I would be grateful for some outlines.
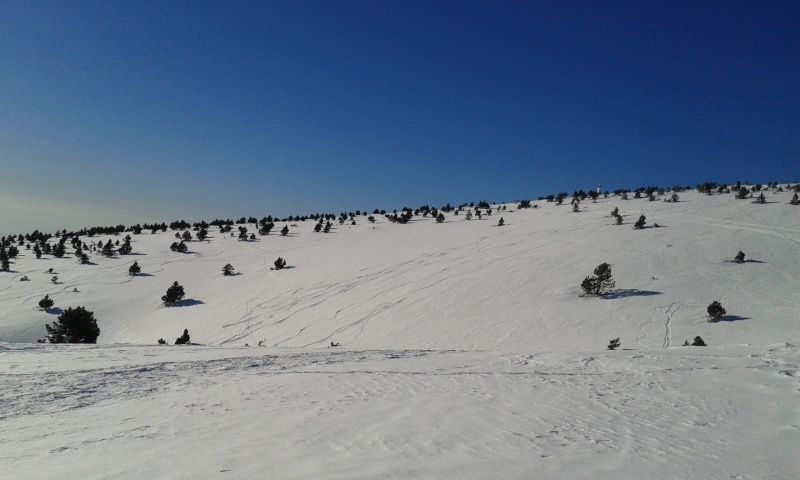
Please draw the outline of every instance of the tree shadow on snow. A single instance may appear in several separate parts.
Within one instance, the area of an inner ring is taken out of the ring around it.
[[[147,273],[136,273],[138,274],[132,276],[136,277],[153,277],[154,275]]]
[[[631,297],[660,295],[661,292],[642,290],[634,289],[619,289],[612,292],[606,294],[601,297],[607,299],[611,299]]]
[[[744,320],[748,320],[751,318],[735,315],[724,315],[717,321],[726,322],[730,322]]]
[[[55,307],[53,308],[45,309],[46,313],[55,315],[59,315],[64,312],[63,311],[61,308]]]
[[[205,303],[201,301],[193,299],[186,299],[172,305],[170,306],[173,307],[187,307],[197,305],[201,305]]]

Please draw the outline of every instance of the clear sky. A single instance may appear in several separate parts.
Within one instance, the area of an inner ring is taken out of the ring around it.
[[[187,220],[401,208],[473,201],[510,201],[577,189],[688,185],[708,181],[800,181],[800,2],[792,1],[404,1],[57,1],[0,1],[0,230],[1,234],[183,218]]]

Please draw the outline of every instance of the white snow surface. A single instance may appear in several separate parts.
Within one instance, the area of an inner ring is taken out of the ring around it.
[[[308,478],[609,479],[688,478],[795,479],[800,466],[800,207],[787,205],[792,193],[768,191],[764,206],[726,194],[710,196],[681,191],[679,203],[614,197],[581,203],[581,212],[543,201],[524,211],[509,203],[506,210],[469,221],[449,213],[444,224],[419,216],[407,225],[392,224],[378,214],[374,225],[361,215],[355,225],[336,223],[330,234],[313,232],[314,221],[289,222],[290,235],[271,234],[246,243],[210,227],[208,242],[190,241],[188,254],[170,252],[175,232],[132,234],[133,255],[106,258],[93,253],[90,265],[79,265],[69,249],[65,258],[36,257],[23,247],[8,272],[0,272],[0,479],[191,479]],[[60,310],[77,306],[93,311],[101,331],[97,345],[36,344]],[[581,297],[580,282],[602,262],[610,263],[618,289],[606,297]],[[187,301],[168,308],[159,299],[175,280],[185,287]],[[728,310],[722,322],[708,323],[705,308],[716,299]],[[160,337],[172,343],[187,328],[196,346],[156,345]],[[55,302],[55,310],[41,312],[37,303],[47,293]],[[680,346],[699,334],[709,347]],[[646,215],[649,229],[632,230],[638,215]],[[617,227],[609,213],[617,206],[626,223]],[[220,269],[229,262],[239,275],[224,277]],[[621,350],[606,350],[610,338],[621,338]],[[746,264],[731,262],[739,249],[748,254]],[[142,276],[127,275],[134,260],[142,267]],[[292,268],[271,270],[278,255]],[[88,242],[123,236],[81,237]]]

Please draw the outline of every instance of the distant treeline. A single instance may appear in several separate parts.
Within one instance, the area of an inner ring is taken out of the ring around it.
[[[210,226],[223,228],[235,225],[251,224],[264,226],[274,224],[274,222],[302,222],[307,220],[322,221],[353,219],[359,216],[367,216],[368,212],[358,210],[354,212],[342,212],[338,215],[332,213],[289,216],[282,219],[268,215],[259,220],[254,217],[242,217],[235,221],[230,219],[216,219],[210,222],[202,220],[191,224],[182,219],[168,223],[138,224],[128,227],[123,225],[111,226],[99,226],[81,229],[77,231],[57,230],[54,234],[44,233],[37,230],[31,233],[0,237],[0,242],[6,246],[15,243],[33,242],[44,243],[55,236],[64,239],[80,236],[111,235],[127,232],[139,234],[143,231],[157,232],[169,230],[184,230],[190,228],[197,230],[206,229]],[[670,188],[654,186],[614,190],[613,194],[617,196],[633,193],[635,198],[648,197],[653,194],[663,194],[667,192],[679,192],[692,190],[692,186],[674,186]],[[738,191],[743,183],[736,180],[733,184],[710,182],[699,183],[695,188],[698,192],[709,194]],[[587,197],[595,199],[601,196],[607,197],[612,194],[608,191],[601,192],[597,189],[588,191],[580,190],[573,191],[572,198],[582,201]],[[541,201],[561,203],[569,196],[567,192],[537,197]],[[431,208],[428,204],[415,209],[404,207],[400,210],[401,214],[436,212],[437,208]],[[462,203],[457,209],[471,208],[490,209],[490,204],[485,201]],[[770,182],[764,185],[758,184],[752,186],[751,190],[756,192],[766,188],[779,189],[778,182]],[[786,188],[800,193],[800,181],[794,185],[788,184]],[[437,210],[444,212],[453,212],[454,208],[449,203]],[[530,200],[516,200],[522,209],[530,206]],[[388,215],[386,210],[374,209],[373,215]],[[392,214],[395,218],[399,210],[393,210]]]

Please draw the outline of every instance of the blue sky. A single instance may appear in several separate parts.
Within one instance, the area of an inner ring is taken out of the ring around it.
[[[742,2],[394,1],[46,2],[8,0],[0,3],[0,233],[176,219],[189,220],[399,208],[473,201],[510,201],[576,189],[687,185],[707,181],[800,181],[800,2]]]

